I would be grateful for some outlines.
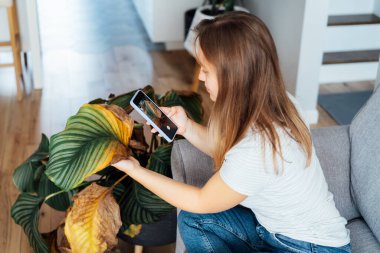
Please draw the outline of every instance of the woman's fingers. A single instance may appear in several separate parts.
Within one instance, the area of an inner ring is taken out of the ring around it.
[[[176,111],[172,111],[168,114],[166,115],[170,118],[172,118],[174,116],[175,112]]]
[[[162,110],[169,118],[173,116],[175,113],[175,108],[173,107],[168,108],[170,107],[160,107],[161,110],[162,108]]]
[[[170,108],[168,107],[158,107],[166,114],[168,114],[170,110]]]
[[[174,116],[176,112],[176,111],[174,108],[170,110],[168,114],[167,112],[167,116],[170,118]]]
[[[158,131],[156,129],[152,128],[151,131],[152,133],[156,133]],[[159,134],[158,135],[159,137],[163,137]]]
[[[154,128],[152,128],[151,131],[152,133],[156,133],[158,131]],[[147,120],[146,125],[151,125]]]

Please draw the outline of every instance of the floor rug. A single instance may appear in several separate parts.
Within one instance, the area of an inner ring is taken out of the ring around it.
[[[327,94],[319,95],[318,100],[319,105],[328,112],[329,115],[340,125],[345,125],[350,124],[355,115],[366,102],[372,93],[372,91],[360,91],[356,92],[339,93],[331,94]]]

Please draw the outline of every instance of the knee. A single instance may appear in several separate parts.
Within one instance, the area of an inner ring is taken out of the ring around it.
[[[181,210],[177,218],[177,222],[179,230],[181,234],[186,233],[186,231],[193,229],[197,227],[198,221],[200,214],[197,214]]]

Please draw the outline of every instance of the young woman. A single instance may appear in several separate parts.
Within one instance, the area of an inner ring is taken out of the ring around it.
[[[346,221],[336,209],[332,194],[328,190],[327,184],[313,147],[310,133],[301,116],[299,111],[286,92],[281,74],[275,45],[269,31],[260,19],[250,14],[239,12],[233,12],[200,22],[197,28],[197,57],[201,67],[200,80],[204,81],[211,98],[214,102],[208,126],[202,126],[189,119],[182,107],[163,108],[164,112],[179,126],[179,133],[197,148],[213,157],[216,171],[203,188],[200,189],[171,179],[141,167],[137,160],[131,157],[113,165],[123,171],[150,190],[171,204],[181,209],[178,219],[178,226],[188,252],[351,252],[349,232],[345,227]]]

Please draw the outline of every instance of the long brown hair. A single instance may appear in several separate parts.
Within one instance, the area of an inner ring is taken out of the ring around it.
[[[254,15],[242,12],[232,12],[218,16],[211,20],[203,20],[195,29],[197,36],[196,40],[207,61],[215,67],[217,73],[218,87],[218,94],[210,115],[208,128],[215,144],[213,153],[216,170],[220,169],[226,153],[243,138],[246,132],[251,128],[259,132],[264,141],[269,141],[272,148],[275,170],[278,174],[278,167],[275,158],[276,153],[282,154],[280,142],[276,127],[284,129],[290,137],[297,141],[307,155],[306,167],[310,165],[312,149],[312,142],[309,130],[301,118],[286,92],[284,82],[280,70],[278,57],[275,45],[269,31],[263,22]]]

